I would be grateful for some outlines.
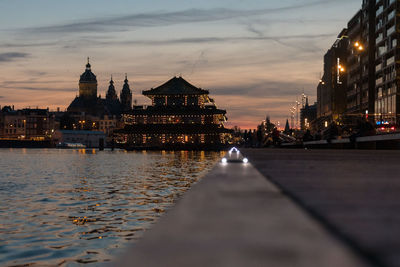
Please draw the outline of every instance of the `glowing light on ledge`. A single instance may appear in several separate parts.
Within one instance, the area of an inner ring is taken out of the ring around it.
[[[223,157],[225,158],[222,158],[221,162],[224,164],[226,164],[228,162],[227,158]]]
[[[236,152],[234,153],[239,153],[239,150],[235,147],[234,147],[230,149],[229,152],[229,153]]]
[[[243,163],[248,163],[250,161],[246,158],[243,158]]]

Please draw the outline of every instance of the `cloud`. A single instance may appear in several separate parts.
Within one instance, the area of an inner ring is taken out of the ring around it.
[[[58,89],[52,88],[40,87],[22,86],[12,86],[14,87],[8,86],[4,86],[1,88],[6,89],[21,90],[38,91],[43,91],[60,92],[76,92],[77,90],[78,89],[62,88],[56,88]]]
[[[241,10],[224,8],[204,9],[190,9],[172,12],[158,12],[135,14],[123,16],[103,18],[99,18],[71,23],[38,27],[26,28],[23,31],[30,33],[47,33],[54,34],[77,33],[115,31],[125,31],[127,27],[153,27],[166,26],[180,24],[219,21],[240,18],[253,17],[290,11],[320,5],[333,3],[331,0],[319,0],[293,5],[275,8],[271,8],[255,10]],[[336,0],[335,3],[342,2],[347,0]]]
[[[256,82],[256,83],[239,84],[235,84],[220,86],[215,86],[212,91],[214,92],[213,95],[228,96],[238,96],[270,98],[279,98],[289,96],[295,96],[301,93],[299,88],[312,88],[313,91],[316,85],[308,82],[303,81],[293,80],[289,82],[281,81],[274,81],[268,79],[268,80]],[[309,92],[305,92],[306,94]]]
[[[7,53],[0,53],[0,63],[3,62],[8,62],[15,61],[17,59],[21,58],[25,58],[29,56],[29,54],[27,53],[13,52],[9,52]]]
[[[283,42],[286,40],[304,40],[309,41],[306,43],[311,43],[311,40],[329,38],[333,37],[337,35],[336,33],[325,33],[321,34],[304,34],[294,35],[272,36],[250,36],[228,37],[200,37],[186,38],[168,39],[162,40],[152,39],[142,40],[134,39],[136,40],[112,41],[103,41],[83,39],[82,40],[74,41],[75,46],[88,44],[101,46],[108,45],[128,45],[157,46],[186,44],[190,45],[197,44],[208,44],[231,43],[247,41],[253,41],[257,42],[268,41],[274,41],[282,45],[300,49],[306,51],[310,51],[314,52],[320,49],[313,48],[306,46],[302,49],[302,47],[298,45],[290,45]]]
[[[59,85],[67,83],[69,82],[64,81],[52,81],[50,80],[38,81],[34,79],[31,79],[27,80],[22,80],[18,81],[10,80],[2,81],[0,84],[0,88],[5,89],[19,90],[38,91],[64,92],[76,92],[77,89],[73,89],[66,86],[64,87],[60,87],[56,88],[53,86],[49,87],[48,85],[55,85],[55,84]],[[42,75],[40,72],[39,76]]]
[[[32,43],[24,42],[16,42],[12,43],[6,43],[0,44],[0,47],[7,48],[19,48],[34,47],[51,46],[56,45],[59,43],[57,42],[36,42]]]

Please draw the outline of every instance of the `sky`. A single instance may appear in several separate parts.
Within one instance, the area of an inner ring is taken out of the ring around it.
[[[218,107],[227,110],[228,127],[254,128],[269,115],[272,121],[283,125],[290,114],[290,109],[303,92],[310,97],[310,102],[316,101],[316,87],[322,72],[324,54],[331,47],[339,33],[361,6],[361,0],[204,0],[200,1],[186,0],[156,0],[148,1],[126,0],[33,0],[0,0],[0,106],[13,105],[17,108],[36,107],[55,109],[59,107],[65,109],[78,93],[78,82],[86,64],[86,58],[90,57],[92,68],[98,79],[98,93],[104,97],[112,74],[118,93],[122,88],[125,73],[127,73],[133,96],[138,104],[149,105],[150,101],[142,96],[141,92],[160,85],[176,75],[181,75],[195,86],[209,90]]]

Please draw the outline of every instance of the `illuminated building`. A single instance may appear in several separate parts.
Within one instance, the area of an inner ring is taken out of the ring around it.
[[[116,131],[116,141],[130,149],[139,149],[143,148],[156,149],[214,149],[224,145],[231,130],[226,129],[223,124],[226,120],[226,111],[219,109],[215,106],[214,102],[209,96],[209,91],[198,88],[189,83],[181,77],[175,77],[155,89],[143,91],[143,94],[152,100],[152,105],[147,107],[141,106],[134,107],[132,111],[123,115],[123,120],[125,124],[125,129]]]
[[[375,81],[375,0],[364,0],[362,8],[348,23],[349,51],[347,62],[348,75],[347,94],[347,109],[346,113],[348,124],[355,124],[364,117],[368,110],[370,114],[374,114]]]
[[[0,138],[5,139],[32,140],[38,141],[43,140],[50,139],[52,134],[55,129],[55,123],[54,116],[50,114],[48,109],[28,109],[15,110],[9,106],[5,106],[0,112]]]
[[[347,30],[343,29],[332,46],[327,52],[324,57],[324,72],[317,89],[317,125],[322,126],[322,122],[326,121],[331,122],[338,122],[346,110],[346,105],[347,71],[348,71],[345,65],[348,53],[348,43]]]
[[[371,114],[375,113],[375,118],[376,122],[386,122],[400,124],[399,111],[399,89],[400,85],[399,44],[398,40],[400,23],[399,18],[399,2],[394,0],[377,0],[373,1],[374,7],[375,23],[375,35],[369,37],[374,39],[376,45],[375,52],[375,68],[376,72],[375,77],[375,90],[374,92],[375,108],[374,112],[368,112]]]

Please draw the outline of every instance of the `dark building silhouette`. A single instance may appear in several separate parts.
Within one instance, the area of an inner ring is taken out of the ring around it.
[[[340,121],[342,116],[346,110],[346,97],[347,81],[346,66],[345,66],[348,55],[348,43],[347,30],[343,29],[332,46],[324,56],[324,73],[317,90],[317,115],[319,122],[319,124],[326,125],[334,121]]]
[[[126,74],[125,77],[123,88],[121,91],[120,96],[121,104],[121,108],[122,112],[128,112],[132,110],[132,93],[129,86],[127,76]]]
[[[84,73],[80,76],[79,85],[79,95],[72,102],[67,109],[67,112],[82,115],[82,114],[94,116],[102,116],[106,115],[111,116],[113,115],[118,116],[121,114],[121,104],[116,96],[116,94],[112,79],[111,79],[109,88],[107,93],[107,97],[103,99],[99,96],[97,96],[97,80],[96,76],[91,69],[91,65],[88,60]]]
[[[301,130],[303,130],[303,131],[311,129],[312,122],[317,118],[317,103],[316,103],[313,105],[309,105],[308,100],[308,96],[306,99],[306,102],[304,106],[300,111],[300,120]]]
[[[114,86],[114,82],[112,78],[112,75],[109,83],[109,87],[108,90],[106,94],[106,100],[110,101],[114,101],[117,100],[119,101],[116,91]]]
[[[147,107],[139,106],[135,106],[131,112],[123,115],[123,119],[126,125],[124,129],[116,131],[116,139],[121,144],[128,148],[135,149],[147,148],[162,149],[214,149],[225,144],[227,136],[231,131],[224,127],[223,122],[226,121],[226,111],[216,108],[214,102],[209,96],[209,91],[198,88],[188,82],[180,77],[175,77],[155,89],[143,91],[143,94],[152,100],[152,106]]]
[[[79,96],[80,98],[89,99],[93,99],[97,98],[97,79],[96,77],[91,70],[91,66],[89,62],[89,58],[88,57],[88,62],[86,66],[85,72],[80,76],[79,85]]]

